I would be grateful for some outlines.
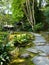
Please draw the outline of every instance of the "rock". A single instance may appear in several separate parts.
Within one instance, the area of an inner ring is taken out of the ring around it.
[[[37,37],[40,37],[42,35],[35,33],[33,34]]]
[[[46,42],[44,38],[42,37],[35,37],[35,42],[43,42],[41,43],[45,42],[44,43]]]
[[[47,42],[46,41],[42,36],[38,37],[35,36],[35,40],[33,41],[35,44],[36,45],[43,45]]]
[[[25,50],[29,51],[27,52],[38,53],[38,51],[37,50],[32,48],[29,48]]]
[[[38,42],[34,42],[36,46],[37,44],[37,46],[40,45],[45,45],[45,43]]]
[[[48,56],[49,54],[49,46],[36,46],[35,48],[39,51],[41,51],[47,54]]]
[[[35,65],[49,65],[49,59],[47,57],[37,56],[31,59],[33,60],[30,61],[34,62]]]
[[[48,55],[45,53],[39,53],[40,56],[46,57]]]
[[[23,58],[29,58],[31,56],[27,53],[23,54],[22,53],[20,57]]]

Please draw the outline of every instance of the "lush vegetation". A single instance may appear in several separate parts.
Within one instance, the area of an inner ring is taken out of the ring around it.
[[[32,42],[34,39],[34,35],[33,35],[30,33],[25,32],[25,33],[20,32],[16,32],[11,34],[8,33],[7,35],[7,32],[2,32],[4,33],[0,32],[0,34],[4,35],[5,36],[6,36],[6,40],[4,36],[4,39],[2,43],[0,41],[0,65],[7,65],[7,64],[11,62],[9,61],[11,61],[13,57],[12,57],[13,55],[14,57],[13,53],[15,53],[19,55],[15,55],[15,56],[15,58],[20,58],[18,57],[20,54],[20,50],[22,54],[22,52],[21,48],[24,48],[25,50],[25,48],[30,46],[34,44]],[[16,51],[18,51],[18,52],[15,52],[15,49],[17,48],[18,46],[18,49]],[[2,37],[1,41],[3,38],[3,36],[0,37]],[[19,49],[19,51],[18,50]]]
[[[33,42],[35,38],[36,37],[32,34],[35,32],[37,33],[38,32],[43,32],[48,31],[49,33],[49,0],[7,0],[3,1],[5,0],[0,0],[0,65],[9,65],[7,64],[14,65],[35,65],[30,61],[31,57],[35,56],[37,54],[30,54],[30,56],[27,60],[27,58],[20,58],[21,54],[29,53],[26,51],[24,51],[28,48],[36,46],[35,45]],[[49,34],[47,35],[48,34],[43,34],[43,35],[48,42],[49,42]],[[18,63],[17,61],[18,59]]]
[[[16,47],[18,46],[19,47],[27,46],[29,42],[32,42],[30,41],[34,40],[34,35],[33,35],[29,33],[30,34],[26,33],[15,33],[15,36],[14,34],[10,35],[10,36],[9,40],[12,41],[12,39]],[[12,37],[13,35],[13,39]]]
[[[49,1],[47,0],[44,1],[45,3],[43,4],[43,0],[42,0],[41,1],[39,0],[39,3],[38,0],[35,1],[34,0],[32,1],[32,0],[29,0],[29,1],[28,0],[21,0],[21,1],[15,0],[15,1],[14,0],[11,1],[11,0],[8,1],[8,4],[7,1],[5,0],[5,2],[4,1],[0,1],[0,3],[2,7],[6,7],[4,8],[3,9],[1,8],[1,10],[0,13],[1,15],[0,15],[0,30],[2,30],[4,24],[5,25],[7,23],[7,24],[14,24],[14,26],[16,31],[34,31],[35,29],[34,27],[37,27],[37,31],[38,31],[38,24],[40,25],[40,23],[43,24],[43,28],[46,28],[47,30],[49,30],[49,26],[48,25],[49,25],[49,3],[48,3]],[[43,31],[42,26],[40,26],[42,31]],[[9,6],[5,6],[9,4]],[[7,10],[7,12],[4,11]],[[12,12],[10,13],[10,12]],[[5,13],[7,13],[5,14]],[[3,21],[5,21],[3,22]],[[7,9],[8,9],[8,10]],[[34,28],[34,29],[33,28]],[[40,28],[39,28],[40,29]]]

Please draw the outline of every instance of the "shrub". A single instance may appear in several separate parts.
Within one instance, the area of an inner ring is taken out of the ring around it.
[[[49,25],[49,7],[46,7],[45,11],[44,12],[45,20]]]
[[[8,52],[12,50],[11,49],[13,48],[13,45],[12,47],[9,43],[5,45],[1,44],[0,45],[0,65],[8,65],[8,63],[9,63],[11,58],[11,54]]]
[[[15,46],[21,47],[19,46],[25,46],[31,41],[34,39],[32,35],[33,34],[24,33],[23,34],[19,34],[15,36],[14,40]]]
[[[20,32],[18,33],[19,32],[12,34],[9,36],[9,41],[15,40],[14,41],[14,45],[18,47],[23,46],[29,45],[27,44],[30,43],[32,40],[33,42],[34,36],[34,35],[30,33],[22,33]]]
[[[44,24],[40,23],[39,23],[33,27],[34,30],[32,31],[37,32],[44,30]]]
[[[5,52],[5,48],[2,44],[0,47],[0,65],[7,65],[10,59],[9,54],[6,50]]]
[[[0,41],[1,45],[3,42],[5,44],[7,40],[6,41],[8,33],[9,32],[0,32]]]

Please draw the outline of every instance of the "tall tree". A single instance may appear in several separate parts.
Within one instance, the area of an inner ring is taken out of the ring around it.
[[[24,6],[23,9],[24,12],[27,18],[27,19],[32,27],[32,30],[34,25],[35,25],[35,21],[34,10],[34,0],[26,0],[25,5],[26,6],[22,5]]]
[[[36,24],[36,18],[39,18],[35,16],[40,16],[41,13],[40,13],[41,11],[38,10],[41,8],[41,5],[43,0],[39,0],[39,3],[38,3],[38,0],[22,0],[21,1],[20,0],[18,1],[18,0],[15,0],[15,1],[13,0],[13,2],[12,2],[12,12],[14,13],[12,15],[13,15],[13,17],[16,21],[20,21],[23,17],[24,16],[24,13],[29,23],[30,23],[31,26],[32,26],[32,30],[34,25]],[[38,14],[36,15],[36,14]],[[38,13],[39,12],[39,13]],[[39,14],[39,15],[38,15]]]
[[[17,21],[22,20],[20,19],[24,16],[22,15],[25,14],[27,18],[27,19],[32,27],[33,30],[33,26],[35,25],[35,23],[34,10],[34,0],[20,0],[22,1],[18,0],[20,1],[16,0],[15,1],[13,0],[12,5],[13,18]],[[23,14],[23,12],[24,12],[24,13]]]

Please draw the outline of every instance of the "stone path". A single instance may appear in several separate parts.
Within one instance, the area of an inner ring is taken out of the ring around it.
[[[49,59],[47,57],[37,56],[33,58],[32,61],[37,65],[49,65]]]
[[[35,38],[35,40],[33,41],[35,44],[36,45],[43,45],[47,42],[46,41],[40,34],[35,34],[34,32]]]
[[[49,46],[48,45],[44,45],[46,44],[46,40],[43,38],[45,37],[43,37],[39,34],[35,34],[34,32],[35,38],[35,40],[33,41],[36,46],[33,48],[31,48],[25,49],[29,52],[36,53],[40,53],[38,55],[31,59],[33,60],[30,61],[34,62],[35,65],[49,65]]]

